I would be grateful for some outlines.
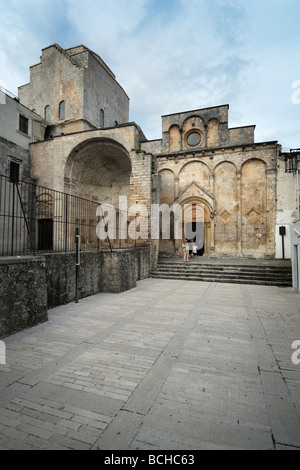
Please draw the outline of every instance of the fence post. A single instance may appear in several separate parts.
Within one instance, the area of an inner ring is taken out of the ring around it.
[[[13,181],[13,198],[12,215],[12,229],[11,246],[11,256],[15,255],[14,254],[14,232],[15,214],[15,184]]]
[[[65,250],[66,254],[68,250],[68,196],[69,195],[65,194]]]
[[[80,237],[79,230],[77,227],[76,232],[76,302],[74,303],[79,303],[78,298],[78,288],[79,276],[80,258]]]

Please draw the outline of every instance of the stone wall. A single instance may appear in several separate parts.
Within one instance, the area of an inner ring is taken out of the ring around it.
[[[74,253],[56,253],[38,257],[0,258],[0,338],[48,320],[47,310],[76,300],[76,266]],[[150,267],[150,246],[122,250],[95,252],[81,252],[81,264],[79,270],[78,294],[79,299],[101,292],[119,293],[136,287],[138,280],[149,277]]]
[[[50,254],[45,256],[47,293],[48,309],[74,301],[76,297],[76,257],[75,253],[57,254]],[[102,291],[101,270],[103,263],[103,253],[85,252],[81,254],[81,265],[79,269],[79,277],[78,290],[79,298],[83,298],[97,293]]]
[[[226,147],[212,150],[206,149],[200,152],[163,155],[157,156],[157,164],[158,172],[161,178],[161,203],[171,204],[176,203],[180,204],[193,203],[202,204],[211,212],[205,221],[206,232],[205,239],[210,241],[205,250],[206,255],[266,258],[275,258],[276,194],[277,156],[277,142],[269,142],[240,146]],[[174,255],[174,247],[161,243],[161,254]]]
[[[64,50],[56,44],[43,49],[40,63],[30,67],[30,83],[19,87],[19,98],[24,105],[31,109],[35,109],[40,116],[45,117],[45,107],[50,105],[50,117],[49,124],[55,124],[64,121],[73,121],[83,118],[84,100],[84,79],[85,69],[78,66]],[[65,119],[59,121],[59,102],[66,101]]]
[[[0,174],[5,176],[9,176],[10,172],[10,163],[11,161],[19,163],[20,167],[20,171],[19,175],[20,179],[25,180],[30,180],[30,160],[29,151],[10,141],[0,136]]]
[[[100,127],[100,109],[104,110],[104,126],[108,127],[129,121],[129,98],[125,92],[116,80],[114,75],[98,55],[83,46],[73,48],[65,50],[56,43],[43,49],[40,63],[30,67],[30,83],[19,87],[19,97],[22,102],[31,109],[35,109],[40,116],[45,116],[45,107],[50,105],[50,115],[49,124],[57,125],[50,130],[53,136],[65,133],[76,132]],[[63,100],[65,104],[65,116],[59,116],[59,105]]]
[[[136,287],[136,281],[149,277],[150,267],[150,247],[141,247],[143,248],[126,249],[103,253],[102,284],[102,290],[105,292],[112,292],[117,293],[125,291]]]
[[[83,298],[101,292],[112,292],[117,293],[125,291],[135,287],[138,280],[149,277],[150,265],[150,251],[148,247],[132,248],[121,250],[94,252],[81,252],[81,264],[79,270],[79,279],[78,288],[79,298]],[[75,253],[68,253],[66,254],[50,254],[45,256],[48,309],[74,301],[76,297],[76,276]]]
[[[115,125],[116,123],[120,124],[129,122],[129,98],[125,92],[115,79],[115,77],[101,61],[97,59],[97,55],[88,54],[88,67],[85,73],[85,85],[84,90],[85,94],[84,111],[84,117],[98,129],[100,126],[100,109],[104,110],[104,127],[110,127]]]
[[[299,218],[297,194],[297,173],[285,173],[285,161],[283,156],[280,156],[277,161],[277,181],[276,196],[277,202],[276,225],[276,258],[283,258],[282,238],[279,232],[279,227],[284,226],[286,230],[286,234],[284,238],[284,252],[285,258],[292,258],[291,231],[291,225]]]
[[[12,333],[35,325],[42,322],[47,321],[47,299],[45,257],[18,257],[16,258],[4,258],[0,259],[0,337],[6,336]]]
[[[146,152],[157,154],[163,154],[173,152],[191,151],[210,148],[217,148],[225,146],[230,146],[248,144],[254,143],[255,125],[232,128],[228,128],[228,117],[229,105],[218,106],[162,116],[162,139],[156,141],[142,142],[142,149]],[[191,133],[195,138],[190,139]]]

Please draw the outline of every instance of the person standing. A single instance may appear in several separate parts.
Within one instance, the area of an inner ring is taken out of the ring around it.
[[[186,241],[182,244],[183,250],[183,262],[188,262],[189,260],[189,245],[187,239],[184,240]]]
[[[198,252],[198,248],[196,244],[194,242],[193,247],[193,256],[197,256]]]

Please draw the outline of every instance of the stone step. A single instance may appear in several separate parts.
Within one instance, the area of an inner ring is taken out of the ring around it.
[[[181,276],[199,278],[205,277],[208,278],[240,278],[244,279],[245,278],[250,279],[275,280],[279,280],[279,281],[283,280],[291,282],[292,276],[283,276],[279,274],[274,275],[270,274],[262,274],[264,273],[252,275],[248,273],[240,274],[242,273],[220,273],[216,272],[202,273],[201,272],[197,273],[183,272],[154,271],[150,274],[154,274],[157,276],[161,275],[166,276],[172,276],[180,278]]]
[[[229,264],[225,265],[213,264],[194,264],[190,262],[185,264],[181,263],[158,263],[156,268],[165,268],[169,269],[169,268],[192,269],[211,269],[226,270],[231,269],[235,270],[264,271],[268,270],[275,271],[287,271],[287,272],[291,271],[291,266],[273,266],[269,265],[263,266],[264,265],[259,266],[251,265],[239,265]]]
[[[222,270],[214,269],[216,270],[210,269],[204,270],[198,269],[200,270],[195,270],[183,269],[185,270],[175,269],[171,270],[167,269],[157,269],[152,272],[161,273],[179,274],[190,275],[218,275],[222,276],[226,275],[239,276],[248,276],[252,277],[253,275],[257,276],[280,277],[284,276],[285,277],[292,277],[292,272],[268,271],[246,271]]]
[[[246,267],[234,267],[232,266],[224,267],[200,266],[189,266],[191,265],[180,266],[158,265],[156,271],[182,272],[221,272],[244,273],[257,273],[283,274],[283,273],[288,275],[291,274],[291,268],[283,269],[275,269],[267,267],[258,269]]]
[[[150,273],[151,277],[169,279],[177,279],[216,282],[220,282],[239,283],[265,285],[269,285],[285,287],[292,287],[292,270],[290,264],[284,265],[267,264],[265,265],[259,264],[255,265],[249,264],[236,264],[233,262],[229,264],[209,263],[195,263],[189,262],[187,263],[159,261],[156,269]]]
[[[251,277],[229,276],[228,277],[222,276],[217,277],[212,275],[210,276],[202,275],[204,276],[187,276],[182,274],[180,275],[175,275],[167,273],[159,273],[153,272],[149,274],[151,278],[165,279],[184,280],[208,282],[234,283],[242,284],[265,285],[281,287],[292,287],[292,282],[288,279],[265,279],[267,278],[261,279],[255,277]]]

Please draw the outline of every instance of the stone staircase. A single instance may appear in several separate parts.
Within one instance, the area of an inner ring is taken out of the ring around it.
[[[160,258],[157,265],[156,269],[150,273],[150,277],[154,278],[187,280],[213,282],[233,283],[276,286],[281,287],[292,287],[292,269],[290,260],[274,260],[214,259],[205,258],[191,259],[188,263],[183,263],[181,259]]]

